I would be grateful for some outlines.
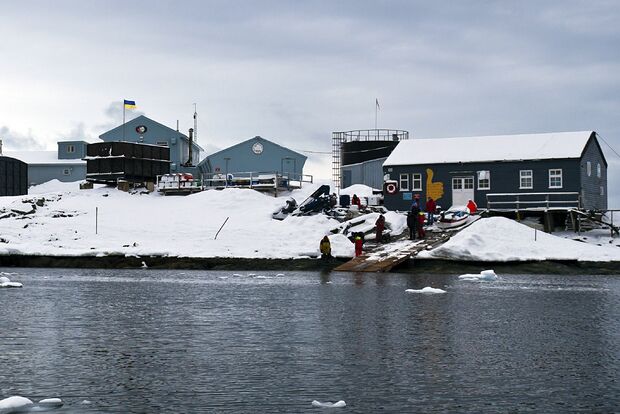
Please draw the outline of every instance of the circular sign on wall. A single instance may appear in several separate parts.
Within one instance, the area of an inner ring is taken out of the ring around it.
[[[257,142],[253,144],[252,149],[253,152],[258,155],[262,153],[264,148],[263,149],[263,145],[259,142]]]
[[[135,128],[136,132],[140,134],[144,134],[147,130],[147,127],[143,125],[140,125]]]

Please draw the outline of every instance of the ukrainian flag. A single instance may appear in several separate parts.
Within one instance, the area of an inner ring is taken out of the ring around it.
[[[128,100],[124,100],[124,108],[129,109],[134,109],[136,106],[135,101]]]

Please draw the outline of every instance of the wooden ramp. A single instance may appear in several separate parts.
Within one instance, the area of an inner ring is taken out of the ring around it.
[[[336,271],[365,272],[388,272],[393,268],[409,259],[411,257],[417,255],[420,251],[429,250],[447,241],[453,233],[441,232],[436,233],[427,233],[427,238],[423,240],[401,240],[391,243],[385,245],[381,245],[376,249],[360,256],[356,257],[334,269]]]

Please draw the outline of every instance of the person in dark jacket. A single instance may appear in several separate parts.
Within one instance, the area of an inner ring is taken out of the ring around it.
[[[409,229],[409,239],[411,240],[415,240],[416,236],[416,226],[417,218],[411,210],[407,214],[407,225]]]
[[[385,218],[381,213],[375,223],[376,229],[376,239],[375,239],[377,243],[381,243],[382,242],[383,232],[385,228]]]
[[[351,203],[358,206],[358,208],[361,208],[361,201],[359,197],[355,194],[354,193],[352,199]]]
[[[323,259],[327,259],[331,257],[331,244],[328,237],[324,236],[320,243],[320,251]]]

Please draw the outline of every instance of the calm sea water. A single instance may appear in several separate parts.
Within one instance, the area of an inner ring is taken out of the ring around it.
[[[295,413],[319,411],[310,402],[346,400],[347,407],[336,412],[372,413],[485,412],[612,412],[620,410],[620,276],[585,276],[502,275],[495,282],[462,282],[454,275],[364,274],[299,272],[234,272],[149,270],[4,269],[12,280],[24,283],[24,289],[0,289],[0,399],[14,394],[31,398],[60,397],[66,402],[60,413]],[[407,294],[404,289],[418,289],[427,286],[446,289],[447,293],[435,295]]]

